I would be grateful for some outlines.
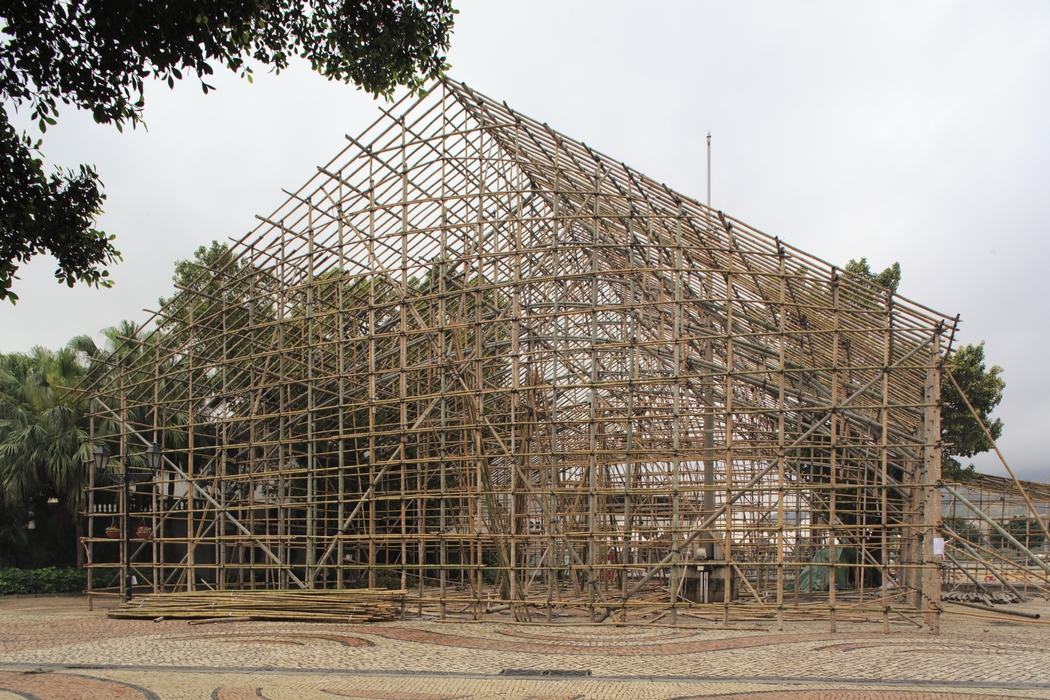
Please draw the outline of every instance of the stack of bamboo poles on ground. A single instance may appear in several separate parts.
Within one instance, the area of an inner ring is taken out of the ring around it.
[[[248,620],[271,620],[333,622],[381,622],[399,618],[406,591],[379,589],[343,589],[339,590],[266,590],[202,591],[156,594],[135,597],[130,602],[109,611],[108,616],[114,618],[151,619],[201,619],[232,618]]]

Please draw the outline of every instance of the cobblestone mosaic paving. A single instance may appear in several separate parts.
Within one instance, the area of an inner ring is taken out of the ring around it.
[[[694,698],[721,698],[725,700],[1007,700],[1007,696],[978,695],[936,692],[884,691],[860,690],[806,690],[802,691],[772,691],[753,693],[736,693],[728,695],[708,695],[679,698],[674,700],[694,700]]]
[[[948,616],[938,637],[902,624],[883,635],[881,624],[851,624],[831,634],[826,623],[790,623],[782,633],[771,623],[747,623],[748,628],[568,625],[515,625],[507,619],[480,624],[420,620],[376,625],[332,625],[277,623],[233,623],[192,625],[184,621],[123,621],[106,619],[100,605],[90,612],[83,597],[0,599],[0,699],[154,698],[164,700],[211,697],[215,700],[284,699],[441,700],[479,698],[583,700],[593,698],[722,698],[756,700],[999,700],[1003,698],[1050,698],[1050,625]],[[1050,604],[1037,600],[1024,608],[1050,619]],[[546,670],[592,675],[536,676]]]

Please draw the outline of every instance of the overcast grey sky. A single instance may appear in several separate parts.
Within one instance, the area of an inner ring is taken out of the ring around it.
[[[989,361],[1005,366],[1006,394],[998,413],[1007,424],[1001,445],[1012,466],[1025,478],[1048,480],[1050,465],[1043,444],[1050,415],[1050,311],[1050,4],[1043,2],[803,3],[611,2],[461,0],[450,59],[454,78],[701,200],[704,192],[704,134],[714,134],[713,204],[745,222],[836,264],[865,255],[878,270],[899,260],[904,271],[900,293],[945,313],[962,313],[962,343],[985,341]],[[240,236],[285,199],[280,188],[294,190],[377,115],[375,102],[354,88],[328,82],[298,64],[278,77],[260,72],[254,84],[221,74],[208,97],[189,79],[171,91],[158,84],[147,88],[147,130],[121,134],[67,108],[45,138],[45,152],[51,165],[96,164],[108,194],[102,228],[115,235],[125,261],[113,270],[114,290],[68,289],[53,282],[53,262],[41,258],[21,270],[18,306],[0,305],[0,353],[63,344],[72,336],[144,316],[160,296],[171,294],[172,264],[208,241]],[[1003,474],[993,455],[974,460],[982,470]]]

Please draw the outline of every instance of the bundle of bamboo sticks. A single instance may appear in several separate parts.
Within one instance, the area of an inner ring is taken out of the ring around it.
[[[275,620],[329,622],[376,622],[393,620],[400,616],[406,591],[379,589],[342,589],[338,590],[252,590],[200,591],[143,595],[135,597],[129,602],[108,612],[108,617],[129,619],[167,619],[235,618],[249,620]]]

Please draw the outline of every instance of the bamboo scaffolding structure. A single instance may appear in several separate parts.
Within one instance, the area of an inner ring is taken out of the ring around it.
[[[481,617],[502,606],[516,619],[677,620],[680,612],[715,614],[725,625],[746,613],[786,620],[823,615],[832,625],[865,614],[920,614],[934,627],[941,580],[931,547],[941,522],[938,376],[958,323],[718,212],[449,78],[424,97],[398,101],[248,233],[211,258],[90,374],[92,439],[132,453],[155,440],[164,445],[164,469],[128,499],[132,520],[151,523],[150,539],[135,550],[136,573],[155,594],[302,591],[305,596],[361,587],[406,590],[403,604],[445,618]],[[92,587],[105,588],[121,557],[103,529],[123,512],[116,488],[93,478],[88,506]],[[1028,487],[1034,511],[1047,494]]]

